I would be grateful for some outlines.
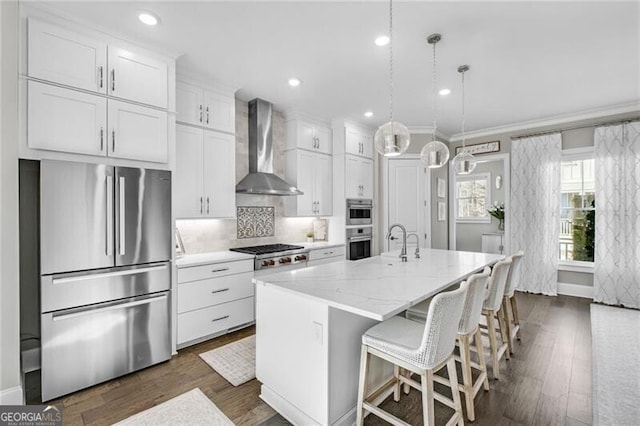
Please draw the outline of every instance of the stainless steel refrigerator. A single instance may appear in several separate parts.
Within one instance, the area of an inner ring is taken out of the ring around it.
[[[167,171],[45,160],[40,164],[41,370],[42,400],[46,401],[154,364],[169,359],[171,350],[170,338],[171,224],[171,174]]]

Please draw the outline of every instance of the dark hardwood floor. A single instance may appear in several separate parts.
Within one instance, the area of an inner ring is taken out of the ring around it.
[[[517,293],[523,340],[515,343],[514,354],[510,360],[501,362],[501,381],[490,379],[491,388],[489,392],[481,392],[476,398],[476,425],[576,425],[591,424],[591,341],[589,300],[563,296],[553,297]],[[260,383],[255,379],[238,387],[232,386],[199,358],[199,354],[255,333],[255,327],[246,329],[181,350],[170,361],[67,396],[51,402],[64,405],[64,425],[94,425],[111,424],[197,387],[206,395],[237,425],[289,425],[285,420],[259,399]],[[390,398],[381,406],[413,425],[422,425],[420,394],[412,389],[398,404]],[[441,425],[449,409],[436,402],[436,422]],[[381,420],[371,415],[366,418],[365,425],[386,424]]]

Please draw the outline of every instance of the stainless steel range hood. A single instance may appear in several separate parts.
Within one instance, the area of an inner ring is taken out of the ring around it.
[[[272,105],[267,101],[256,98],[248,103],[249,139],[249,174],[236,185],[236,193],[270,195],[302,195],[302,192],[273,173],[272,120]]]

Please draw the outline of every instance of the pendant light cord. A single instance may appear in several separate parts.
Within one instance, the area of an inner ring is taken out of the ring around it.
[[[462,124],[461,128],[462,136],[462,144],[463,150],[465,147],[465,71],[461,71],[462,89]]]
[[[393,81],[393,9],[392,0],[390,0],[389,3],[389,79],[390,101],[390,122],[393,122],[393,94],[394,90]]]
[[[436,134],[437,134],[437,112],[436,89],[437,82],[436,77],[436,47],[437,41],[432,43],[433,47],[433,69],[432,82],[433,116],[433,141],[437,140]]]

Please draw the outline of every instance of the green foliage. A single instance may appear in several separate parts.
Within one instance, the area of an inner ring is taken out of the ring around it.
[[[594,262],[594,248],[595,226],[595,210],[590,210],[585,212],[584,216],[574,218],[573,223],[573,242],[574,246],[573,253],[573,260],[579,261]],[[595,207],[595,202],[592,200],[592,207]]]

